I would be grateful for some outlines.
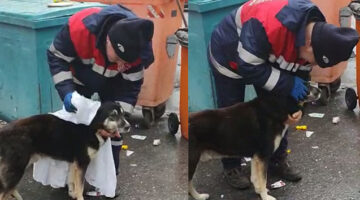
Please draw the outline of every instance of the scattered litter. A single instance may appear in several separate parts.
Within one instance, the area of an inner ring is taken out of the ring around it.
[[[137,135],[132,135],[130,136],[134,139],[142,140],[145,140],[147,136]]]
[[[340,117],[336,116],[338,117],[333,117],[332,119],[332,123],[335,124],[339,123],[340,121]]]
[[[241,163],[241,166],[246,166],[248,164],[245,163]]]
[[[312,146],[313,149],[319,149],[319,146]]]
[[[137,167],[137,164],[130,164],[131,167]]]
[[[224,197],[224,195],[222,193],[220,197],[223,199]]]
[[[306,137],[311,137],[311,135],[315,132],[313,131],[306,131]]]
[[[127,150],[128,149],[128,145],[122,145],[121,148],[123,150]]]
[[[302,125],[300,126],[296,126],[296,130],[307,130],[307,126],[306,125]]]
[[[246,162],[250,162],[251,160],[252,159],[248,157],[244,157],[244,158]]]
[[[135,128],[139,128],[140,127],[139,123],[136,123],[135,126]]]
[[[291,149],[287,149],[286,152],[288,154],[292,153],[291,152]]]
[[[272,184],[271,183],[271,188],[274,189],[280,188],[285,186],[286,185],[285,182],[284,182],[281,180],[276,182]]]
[[[134,152],[135,151],[127,150],[126,152],[126,156],[129,156],[133,154]]]
[[[160,139],[154,139],[153,144],[155,146],[157,146],[161,144],[161,143]]]
[[[311,113],[307,115],[311,116],[309,117],[319,118],[323,118],[325,114],[323,113]]]

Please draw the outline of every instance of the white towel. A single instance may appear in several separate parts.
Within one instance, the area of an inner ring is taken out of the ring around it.
[[[64,105],[62,109],[54,113],[49,113],[56,116],[61,119],[77,124],[79,124],[90,125],[90,124],[92,120],[95,116],[97,111],[101,104],[100,102],[91,100],[80,95],[75,91],[72,96],[71,103],[77,108],[77,112],[76,113],[68,112],[65,110]]]
[[[113,159],[111,144],[111,140],[108,138],[105,143],[99,150],[96,157],[91,161],[85,174],[85,178],[88,183],[98,188],[101,193],[108,197],[114,197],[117,182],[114,162]],[[33,174],[33,179],[45,185],[50,185],[55,188],[64,187],[67,182],[67,178],[69,167],[69,163],[64,161],[60,161],[49,158],[43,158],[34,163]],[[70,113],[65,110],[65,108],[54,113],[50,113],[61,119],[77,124],[82,124],[89,125],[95,116],[97,111],[100,106],[100,102],[93,101],[82,96],[75,92],[74,91],[71,102],[77,109],[77,113]]]

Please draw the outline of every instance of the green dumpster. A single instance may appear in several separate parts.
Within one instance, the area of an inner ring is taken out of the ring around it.
[[[207,59],[207,54],[208,42],[210,39],[211,34],[216,25],[227,15],[233,10],[238,8],[248,0],[189,0],[188,6],[189,20],[189,93],[188,100],[190,112],[208,109],[216,108],[216,99],[215,86],[214,86]],[[247,87],[245,98],[247,100],[252,98],[255,96],[255,92],[252,87]]]
[[[48,7],[48,4],[53,2],[50,0],[1,0],[0,7],[0,109],[0,118],[4,120],[11,120],[41,113],[51,112],[60,109],[62,104],[57,92],[54,87],[47,62],[46,51],[56,34],[67,21],[70,16],[80,10],[90,7],[106,6],[98,3],[75,3],[71,6],[65,7]]]

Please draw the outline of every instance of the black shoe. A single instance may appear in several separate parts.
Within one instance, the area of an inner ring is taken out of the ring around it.
[[[283,161],[277,162],[270,162],[269,167],[269,173],[270,173],[288,181],[295,182],[297,182],[301,180],[302,178],[301,174],[293,169],[286,160],[285,158]]]
[[[239,168],[233,168],[231,169],[224,169],[224,172],[223,172],[225,179],[229,185],[237,189],[246,189],[250,187],[250,182],[248,178],[244,175],[241,173],[241,169]]]

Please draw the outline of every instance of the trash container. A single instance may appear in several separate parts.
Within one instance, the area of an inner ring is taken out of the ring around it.
[[[216,95],[210,70],[208,65],[207,54],[208,41],[215,26],[228,14],[233,10],[237,8],[242,4],[246,2],[246,0],[229,0],[225,1],[221,0],[190,0],[188,3],[189,25],[189,93],[188,101],[189,107],[189,112],[192,112],[207,109],[211,109],[216,107]],[[254,96],[253,90],[246,90],[251,92],[247,92],[248,95]]]
[[[340,86],[341,82],[340,77],[344,72],[348,63],[347,60],[343,62],[339,63],[333,67],[329,68],[320,68],[319,66],[315,66],[311,72],[311,80],[315,82],[319,83],[319,87],[322,91],[321,97],[320,99],[320,103],[327,106],[331,93],[335,93]],[[340,12],[342,8],[347,6],[350,2],[350,0],[332,0],[331,2],[327,1],[319,0],[312,0],[313,3],[318,6],[326,18],[327,22],[339,26],[349,26],[350,23],[340,24]]]
[[[0,7],[0,106],[0,117],[4,120],[11,120],[41,113],[46,113],[60,109],[62,104],[57,92],[53,85],[48,66],[46,52],[56,34],[72,14],[82,9],[97,6],[104,6],[103,4],[95,3],[75,3],[71,6],[65,7],[48,7],[48,4],[53,2],[50,0],[1,0]]]
[[[181,27],[182,21],[181,14],[177,4],[176,0],[84,0],[86,1],[95,1],[108,4],[114,4],[119,3],[129,8],[140,17],[150,19],[154,22],[154,34],[152,43],[153,47],[155,60],[153,64],[145,71],[144,80],[138,99],[137,105],[141,105],[143,113],[145,125],[146,127],[150,127],[153,123],[155,119],[159,119],[165,112],[165,103],[172,93],[173,89],[173,84],[175,77],[178,51],[179,47],[175,35],[176,30]],[[184,0],[180,0],[181,6],[183,9],[185,1]],[[78,1],[84,1],[82,0],[75,0]]]

